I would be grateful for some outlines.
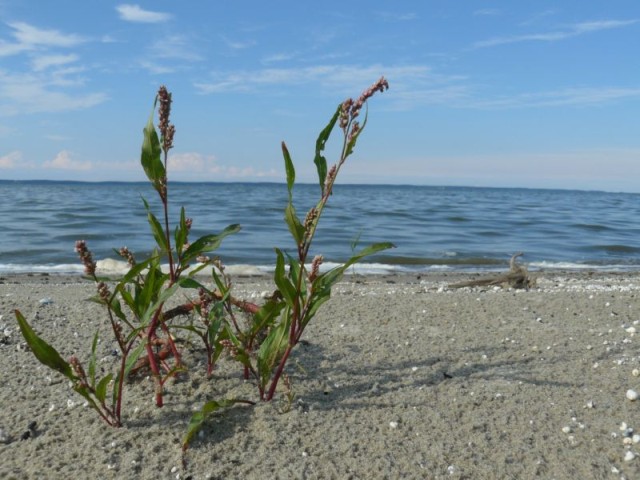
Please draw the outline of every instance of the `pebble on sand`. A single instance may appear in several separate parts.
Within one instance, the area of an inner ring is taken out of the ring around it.
[[[639,396],[638,392],[632,389],[628,389],[626,393],[626,398],[630,400],[630,401],[634,401],[638,399]]]

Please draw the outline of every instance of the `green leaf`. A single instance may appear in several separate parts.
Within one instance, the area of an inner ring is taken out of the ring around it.
[[[305,233],[305,229],[296,214],[293,204],[292,204],[290,200],[285,209],[285,220],[292,235],[297,245],[301,245],[303,242]]]
[[[104,403],[106,397],[106,393],[108,385],[113,378],[113,374],[109,373],[108,375],[101,379],[96,388],[96,396],[101,403]]]
[[[208,235],[201,237],[191,244],[183,254],[183,262],[186,263],[192,259],[195,258],[203,253],[209,252],[218,249],[223,239],[229,235],[239,232],[241,228],[237,223],[226,227],[221,233]]]
[[[290,312],[285,312],[283,321],[270,331],[268,336],[262,343],[257,353],[258,368],[261,384],[264,388],[268,382],[277,363],[282,357],[289,343],[289,332],[291,320]]]
[[[90,390],[85,386],[78,382],[73,386],[73,390],[74,390],[83,397],[84,397],[92,408],[99,412],[101,411],[100,407],[96,403],[94,399],[91,394]]]
[[[212,268],[212,277],[218,289],[225,298],[229,291],[229,289],[222,279],[218,273],[217,273],[215,268]]]
[[[293,308],[297,300],[297,297],[295,288],[286,274],[285,267],[285,261],[283,253],[280,249],[276,248],[275,250],[277,255],[276,262],[276,266],[274,274],[274,281],[279,289],[288,305]]]
[[[150,322],[151,318],[162,305],[165,302],[171,297],[173,296],[180,286],[179,282],[175,284],[168,288],[162,291],[157,295],[157,299],[146,308],[140,320],[142,326],[147,326]]]
[[[282,142],[282,148],[287,179],[288,197],[288,203],[285,209],[285,220],[292,235],[297,245],[301,244],[304,238],[304,228],[297,216],[295,210],[293,203],[293,188],[295,181],[295,169],[287,148],[284,142]]]
[[[241,401],[233,399],[224,399],[219,401],[213,400],[206,402],[200,411],[194,413],[191,418],[185,436],[183,437],[182,448],[184,452],[188,448],[189,444],[193,438],[199,431],[204,423],[211,415],[220,410],[225,409]]]
[[[283,141],[282,146],[283,155],[285,163],[285,168],[287,181],[287,185],[289,196],[290,202],[292,197],[292,192],[295,181],[295,169],[291,158],[285,143]]]
[[[161,224],[155,215],[151,211],[147,202],[143,199],[147,213],[148,222],[151,228],[152,233],[161,252],[162,253],[167,253],[168,251],[167,237]]]
[[[251,340],[260,332],[273,325],[277,319],[285,305],[285,302],[271,300],[264,304],[253,317],[253,322],[251,326],[250,334]]]
[[[146,340],[140,342],[136,347],[129,355],[125,365],[124,376],[125,380],[128,376],[131,370],[136,363],[143,351],[145,352]]]
[[[181,288],[192,289],[204,288],[206,291],[206,287],[196,280],[190,277],[186,277],[179,280],[178,282]]]
[[[123,321],[123,322],[128,323],[127,319],[123,311],[120,303],[118,299],[114,296],[111,300],[110,307],[113,312],[116,316],[118,318]]]
[[[143,284],[142,289],[136,291],[135,299],[134,299],[136,311],[142,316],[149,305],[156,300],[166,277],[162,273],[160,269],[159,263],[154,262],[150,267]]]
[[[395,248],[395,245],[389,242],[384,242],[371,245],[363,249],[355,255],[353,256],[344,264],[320,275],[314,282],[314,290],[319,291],[326,288],[331,288],[331,286],[341,279],[346,269],[360,260],[365,257],[386,249]]]
[[[215,343],[215,350],[214,358],[218,358],[224,347],[219,343],[223,340],[230,340],[233,344],[237,352],[237,354],[232,358],[251,370],[252,366],[250,356],[245,349],[243,344],[240,339],[236,336],[231,327],[230,324],[225,322],[222,327],[222,330],[218,332],[218,337]]]
[[[149,258],[139,263],[130,268],[130,269],[119,282],[119,285],[131,282],[134,278],[141,274],[146,268],[148,268],[153,259]]]
[[[94,336],[92,344],[91,353],[88,369],[89,380],[92,387],[95,386],[95,378],[96,356],[96,352],[98,340],[98,332],[96,332]]]
[[[316,149],[314,161],[317,169],[320,187],[322,194],[324,194],[325,182],[327,174],[327,163],[326,159],[322,154],[323,151],[333,129],[340,115],[343,104],[339,104],[336,111],[327,125],[320,133],[316,141]]]
[[[146,175],[153,185],[155,189],[159,191],[162,181],[166,177],[165,168],[161,159],[161,148],[159,138],[153,123],[153,119],[157,103],[157,97],[155,98],[153,108],[143,132],[143,141],[141,155],[141,164]]]
[[[182,206],[180,216],[180,224],[176,227],[174,235],[175,241],[175,245],[176,251],[180,254],[185,243],[187,239],[189,230],[188,230],[186,222],[186,217],[185,208]]]
[[[70,364],[63,359],[54,347],[50,346],[47,342],[40,338],[31,327],[19,310],[15,310],[15,315],[19,325],[22,335],[36,357],[40,362],[48,367],[61,373],[73,381],[77,380],[76,376],[73,372]]]

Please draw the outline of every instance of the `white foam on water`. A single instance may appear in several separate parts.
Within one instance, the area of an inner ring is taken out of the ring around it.
[[[575,270],[582,271],[586,270],[607,271],[633,271],[638,270],[638,265],[626,265],[622,264],[618,265],[612,264],[603,265],[587,264],[568,262],[556,262],[540,261],[538,262],[531,262],[526,264],[529,269],[558,270]]]
[[[444,264],[430,265],[403,265],[362,262],[349,267],[345,271],[345,275],[380,275],[410,273],[449,272],[484,272],[503,271],[508,269],[508,265],[489,265],[485,266],[467,265],[448,265]],[[585,264],[570,262],[560,262],[539,261],[524,263],[531,271],[542,270],[594,271],[613,272],[638,271],[638,265],[611,264],[605,265]],[[50,273],[55,274],[83,274],[84,268],[79,262],[75,264],[0,264],[0,274]],[[274,273],[275,265],[232,264],[225,266],[225,272],[230,276],[262,276]],[[98,276],[120,276],[126,274],[129,269],[128,264],[122,260],[108,258],[96,261],[96,272]],[[320,270],[323,273],[343,264],[335,262],[326,262],[321,265]],[[197,276],[210,276],[212,270],[208,267],[197,272]],[[163,264],[161,269],[168,273],[168,264]],[[202,264],[194,264],[193,269]],[[312,267],[308,263],[307,268]]]
[[[43,265],[33,264],[0,264],[0,274],[14,274],[37,273],[49,273],[72,274],[81,274],[84,268],[82,265],[72,264]]]

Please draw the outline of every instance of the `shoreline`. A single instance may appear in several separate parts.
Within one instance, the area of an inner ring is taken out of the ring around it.
[[[130,384],[125,401],[122,429],[107,428],[58,374],[49,371],[19,345],[23,343],[12,310],[19,307],[35,329],[65,356],[76,354],[86,360],[94,331],[101,331],[101,368],[110,368],[108,323],[102,307],[83,300],[94,294],[94,283],[76,275],[0,275],[0,323],[6,335],[0,346],[6,366],[0,391],[0,427],[10,439],[0,445],[0,478],[78,478],[89,475],[105,478],[249,478],[559,478],[640,478],[640,447],[620,424],[640,432],[640,402],[626,399],[626,390],[640,391],[638,336],[632,329],[640,330],[640,272],[594,272],[546,271],[530,272],[538,281],[529,291],[486,287],[447,288],[448,284],[485,276],[481,273],[425,273],[345,277],[308,327],[288,369],[296,397],[289,412],[282,413],[283,395],[271,404],[232,408],[210,420],[188,450],[186,470],[181,467],[180,443],[192,411],[208,400],[233,397],[256,398],[253,385],[241,381],[238,369],[223,360],[209,381],[195,362],[186,379],[168,383],[165,408],[153,407],[151,383],[144,379]],[[273,288],[271,276],[233,277],[238,298],[257,299]],[[32,437],[20,441],[30,422],[37,422]]]

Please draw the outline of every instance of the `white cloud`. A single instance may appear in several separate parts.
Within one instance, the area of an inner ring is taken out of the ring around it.
[[[186,61],[201,61],[203,57],[195,52],[196,48],[191,43],[188,38],[182,35],[168,35],[152,44],[150,48],[152,56],[155,58],[170,59]]]
[[[71,137],[61,135],[53,134],[48,134],[44,136],[47,139],[56,142],[69,141]]]
[[[22,153],[19,151],[13,151],[0,157],[0,169],[11,169],[19,167],[19,163],[22,159]]]
[[[50,30],[40,29],[24,22],[13,22],[8,25],[14,29],[13,36],[18,40],[19,44],[27,46],[62,47],[72,47],[80,44],[86,41],[84,38],[74,34],[68,34],[62,33],[56,30]]]
[[[55,169],[81,171],[86,171],[92,168],[91,162],[74,160],[71,155],[67,150],[63,150],[56,155],[53,160],[43,162],[44,168]]]
[[[482,48],[529,41],[545,41],[549,42],[562,40],[581,35],[599,31],[625,27],[639,22],[636,18],[631,20],[607,20],[577,23],[569,26],[567,29],[541,33],[534,33],[521,35],[502,37],[496,37],[486,40],[477,42],[473,44],[473,48]]]
[[[49,68],[50,67],[56,67],[67,64],[72,63],[78,60],[78,56],[74,54],[68,54],[66,55],[46,55],[35,57],[32,61],[32,67],[34,71],[41,71]]]
[[[186,171],[194,173],[202,172],[211,168],[215,168],[215,157],[211,155],[203,155],[199,153],[191,152],[184,153],[171,154],[168,161],[168,168],[172,171]]]
[[[384,100],[392,108],[398,110],[409,110],[419,105],[449,104],[454,106],[463,105],[470,93],[469,87],[462,83],[466,78],[461,76],[437,74],[426,65],[388,66],[376,64],[367,66],[347,65],[321,65],[312,67],[292,68],[266,68],[250,71],[217,72],[212,75],[213,81],[193,84],[201,94],[213,94],[235,92],[251,94],[264,92],[274,87],[281,88],[300,86],[305,88],[324,89],[333,96],[358,96],[362,90],[384,75],[389,81],[394,94]]]
[[[195,87],[203,94],[230,92],[240,92],[255,91],[261,88],[275,85],[280,87],[298,85],[319,84],[323,87],[335,89],[355,95],[365,87],[371,84],[383,75],[390,79],[397,79],[405,83],[420,82],[442,83],[456,80],[456,77],[439,76],[431,72],[430,68],[422,65],[413,65],[393,67],[376,64],[369,66],[321,65],[312,67],[294,68],[267,68],[259,70],[226,72],[213,72],[213,81],[196,83]]]
[[[80,44],[86,41],[83,37],[73,34],[68,34],[62,33],[56,30],[50,30],[40,29],[24,22],[12,22],[7,24],[13,29],[12,35],[15,41],[11,42],[0,40],[0,57],[15,55],[41,48],[50,48],[54,47],[69,48]]]
[[[474,108],[511,108],[534,107],[581,106],[593,106],[626,99],[640,99],[640,87],[629,88],[625,87],[575,87],[543,92],[525,93],[518,95],[481,100],[467,99],[466,106]]]
[[[297,55],[293,53],[278,53],[274,54],[268,55],[262,59],[262,63],[267,64],[272,63],[285,62],[294,59]]]
[[[12,115],[29,113],[52,112],[57,112],[82,109],[91,107],[106,101],[107,97],[104,93],[83,93],[77,92],[69,93],[52,89],[52,85],[60,84],[60,79],[49,81],[31,74],[22,74],[10,75],[0,71],[0,115]]]
[[[174,73],[176,69],[165,65],[161,65],[160,63],[144,60],[140,62],[140,66],[152,74],[157,75],[165,74]]]
[[[22,53],[31,49],[32,49],[32,46],[24,44],[18,43],[9,43],[4,41],[0,41],[0,57],[10,56]]]
[[[240,50],[249,48],[255,46],[255,41],[250,40],[242,42],[243,41],[234,41],[223,35],[221,37],[225,44],[230,48],[234,50]]]
[[[139,5],[131,4],[121,4],[116,7],[121,19],[127,21],[141,23],[159,23],[167,21],[171,18],[171,14],[160,12],[156,12],[142,9]]]
[[[281,174],[273,169],[266,171],[259,171],[252,167],[243,167],[219,165],[214,155],[206,155],[197,152],[173,153],[171,154],[168,161],[168,171],[178,172],[177,176],[179,180],[203,181],[221,179],[261,178],[274,177],[280,177]]]

